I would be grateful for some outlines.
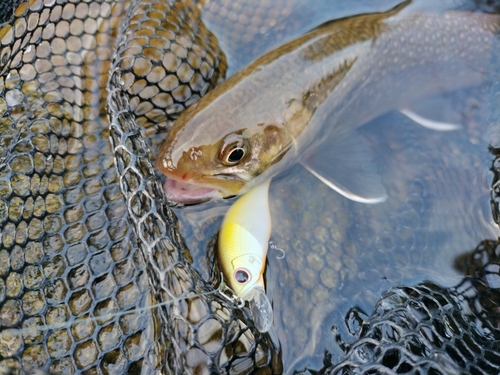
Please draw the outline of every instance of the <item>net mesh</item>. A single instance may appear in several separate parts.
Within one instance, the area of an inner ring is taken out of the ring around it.
[[[0,164],[0,370],[10,368],[16,373],[38,369],[55,373],[149,373],[280,372],[279,350],[268,335],[261,335],[254,330],[246,310],[235,310],[231,303],[207,285],[189,265],[189,256],[176,229],[175,219],[162,200],[139,133],[148,128],[146,122],[153,118],[158,127],[166,126],[188,102],[186,91],[203,94],[218,81],[224,70],[224,58],[215,48],[217,43],[196,17],[196,2],[103,2],[30,1],[5,7],[6,20],[12,10],[13,17],[1,29]],[[110,129],[106,113],[108,70],[114,68],[109,100],[114,148],[109,141]],[[156,101],[149,95],[159,86],[165,94]],[[157,108],[166,109],[169,117],[156,119]],[[129,74],[136,74],[136,85],[128,85]],[[155,64],[148,65],[143,56],[149,56]],[[121,38],[113,53],[117,34]]]
[[[151,164],[145,137],[167,128],[180,112],[222,80],[227,65],[215,39],[201,21],[199,3],[187,1],[95,1],[17,0],[1,2],[0,8],[0,97],[0,373],[31,373],[37,370],[54,373],[125,374],[146,373],[179,374],[244,373],[281,374],[280,346],[273,334],[260,334],[253,326],[248,309],[237,309],[191,267],[191,256],[182,239]],[[371,316],[362,318],[356,341],[342,344],[346,358],[339,364],[330,363],[328,353],[321,374],[408,374],[495,373],[500,364],[498,340],[500,269],[498,242],[486,241],[459,263],[467,265],[464,281],[456,288],[446,289],[431,283],[391,289],[382,296]]]

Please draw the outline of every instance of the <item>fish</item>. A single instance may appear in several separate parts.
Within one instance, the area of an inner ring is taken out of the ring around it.
[[[224,275],[224,279],[237,297],[249,302],[250,307],[253,314],[256,327],[260,332],[266,332],[271,328],[273,317],[272,306],[265,292],[264,273],[269,242],[272,226],[269,205],[269,191],[270,179],[252,188],[237,200],[228,210],[223,220],[218,238],[218,249],[217,254],[220,266]]]
[[[481,83],[486,80],[492,47],[500,18],[496,15],[449,11],[438,14],[405,11],[406,2],[386,12],[362,15],[329,22],[294,40],[265,54],[224,82],[185,111],[173,125],[160,148],[156,160],[157,169],[167,177],[164,187],[168,199],[173,202],[191,204],[243,194],[253,187],[280,174],[294,164],[299,163],[332,188],[350,199],[367,203],[376,203],[386,199],[386,193],[370,154],[357,133],[362,125],[387,112],[406,108],[421,99]]]

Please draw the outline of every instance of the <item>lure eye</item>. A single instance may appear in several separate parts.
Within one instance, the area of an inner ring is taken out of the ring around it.
[[[234,274],[234,276],[236,280],[239,284],[243,284],[247,283],[250,279],[250,275],[248,271],[244,269],[237,269]]]
[[[249,148],[248,145],[248,141],[240,135],[230,134],[224,141],[220,151],[219,157],[221,161],[224,165],[231,166],[238,164],[245,156],[247,153]]]

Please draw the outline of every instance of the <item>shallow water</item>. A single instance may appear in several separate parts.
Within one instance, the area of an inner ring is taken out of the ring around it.
[[[322,357],[308,358],[336,346],[331,328],[337,327],[346,341],[349,337],[343,318],[351,307],[356,307],[369,314],[384,291],[397,285],[414,285],[427,279],[446,287],[456,285],[463,276],[455,270],[454,261],[458,255],[473,250],[481,240],[496,238],[499,232],[490,216],[488,170],[491,160],[484,140],[474,137],[474,128],[467,128],[462,132],[438,134],[418,127],[396,112],[377,119],[363,130],[376,157],[377,164],[388,193],[388,201],[375,205],[366,205],[349,201],[319,184],[299,169],[274,185],[272,189],[273,241],[287,253],[281,261],[270,251],[267,281],[269,293],[274,295],[275,310],[284,312],[275,319],[284,348],[286,365],[297,364],[298,368],[311,365],[320,366]],[[340,360],[342,353],[339,347],[333,362]],[[277,198],[288,193],[288,201]]]
[[[306,368],[321,369],[325,350],[333,351],[333,364],[342,359],[343,352],[336,341],[334,332],[339,332],[345,342],[353,338],[346,325],[345,316],[354,307],[369,314],[382,293],[391,287],[401,285],[414,285],[427,279],[446,287],[455,285],[463,278],[454,262],[459,255],[473,250],[483,239],[495,239],[500,233],[492,218],[489,191],[492,177],[489,171],[493,157],[488,151],[487,88],[481,87],[454,92],[440,98],[437,107],[433,98],[418,103],[418,108],[431,116],[463,125],[461,129],[453,132],[438,132],[423,128],[397,112],[391,112],[374,120],[360,129],[360,133],[366,142],[388,193],[388,198],[383,204],[369,205],[349,201],[328,188],[299,165],[272,182],[270,196],[273,224],[272,243],[282,250],[269,249],[266,276],[267,291],[275,309],[274,328],[282,344],[285,373]],[[187,243],[206,278],[206,251],[209,241],[216,234],[224,212],[231,201],[176,210]],[[367,2],[359,2],[359,8],[347,10],[340,5],[335,11],[342,16],[367,10]],[[430,8],[429,2],[419,2],[415,7]],[[326,20],[318,18],[311,28]],[[382,4],[378,10],[385,9],[387,2]],[[233,64],[238,67],[244,62],[238,61]]]
[[[414,285],[427,279],[446,287],[455,286],[463,278],[454,265],[455,257],[474,249],[483,239],[495,239],[500,233],[492,220],[489,193],[489,169],[492,157],[487,148],[486,134],[481,134],[485,126],[485,90],[464,90],[455,94],[451,101],[465,110],[455,113],[465,128],[449,133],[432,131],[421,127],[397,112],[385,115],[366,125],[360,131],[370,148],[389,196],[386,202],[374,205],[352,202],[326,187],[302,167],[297,166],[285,176],[272,182],[270,196],[273,224],[272,242],[286,254],[283,259],[281,251],[270,248],[266,276],[267,291],[273,303],[275,312],[274,326],[282,344],[285,368],[299,370],[305,368],[321,368],[324,350],[335,348],[333,363],[339,361],[343,354],[334,337],[331,327],[336,327],[346,342],[351,337],[343,319],[350,309],[355,307],[369,314],[382,293],[391,287],[401,285]],[[189,233],[186,240],[190,249],[205,248],[207,239],[216,234],[221,217],[216,215],[209,219],[202,233],[186,222],[193,214],[182,214],[190,209],[177,211],[185,233]],[[202,249],[197,255],[198,262],[205,263],[204,253]]]
[[[267,273],[267,289],[275,310],[274,331],[282,343],[285,373],[304,368],[320,369],[325,349],[333,353],[333,362],[337,362],[344,353],[334,337],[337,331],[347,343],[355,336],[356,324],[351,315],[346,327],[345,316],[354,308],[369,314],[382,292],[395,285],[416,283],[430,279],[444,286],[455,285],[461,277],[453,263],[459,255],[474,248],[480,240],[497,237],[498,231],[492,222],[489,204],[490,156],[487,150],[486,94],[478,88],[454,93],[449,99],[451,120],[463,124],[463,130],[451,133],[439,133],[424,129],[397,113],[387,114],[362,128],[360,132],[367,144],[367,151],[373,155],[389,197],[384,204],[366,205],[349,201],[326,187],[298,165],[273,182],[271,190],[271,207],[274,224],[272,240],[277,249],[270,249]],[[60,255],[56,244],[44,244],[50,252],[32,261],[47,269],[46,283],[67,281],[71,290],[79,289],[71,296],[63,286],[59,291],[65,302],[88,295],[88,306],[79,303],[67,316],[55,309],[42,318],[24,320],[12,297],[2,306],[2,325],[9,326],[9,314],[23,324],[30,324],[47,338],[47,330],[59,331],[51,336],[63,335],[66,328],[78,339],[92,336],[87,348],[91,348],[104,319],[122,320],[124,327],[136,325],[146,336],[160,327],[161,310],[155,308],[155,298],[146,275],[149,265],[127,240],[124,246],[102,251],[110,243],[109,236],[90,237],[91,250],[87,252],[85,245],[64,248]],[[229,57],[229,75],[260,54],[328,20],[369,11],[381,11],[392,7],[397,1],[379,1],[333,2],[324,0],[307,7],[301,6],[271,27],[257,29],[263,38],[246,52],[246,45],[220,36]],[[199,268],[208,279],[207,253],[210,240],[216,235],[224,211],[233,200],[177,210],[182,232]],[[110,231],[133,239],[132,227],[126,218],[126,204],[109,204],[115,211],[100,209],[101,192],[97,191],[93,199],[83,200],[88,211],[96,210],[122,222]],[[24,249],[17,245],[12,252],[2,251],[2,281],[8,270],[14,277],[23,265]],[[117,327],[114,336],[102,329],[103,346],[116,339],[118,350],[134,352],[134,341],[125,342]],[[105,162],[87,170],[90,174],[102,167],[109,170],[111,177],[102,175],[106,183],[114,183],[112,156],[108,151]],[[81,225],[85,220],[78,217],[80,205],[64,207],[69,224]],[[120,194],[118,184],[106,191],[103,197],[112,201]],[[87,352],[75,350],[71,355],[90,362],[81,366],[94,366]],[[429,1],[419,1],[406,10],[436,7]],[[72,232],[63,227],[56,230],[75,236],[87,234],[85,228]],[[465,2],[449,1],[440,3],[440,7],[461,7]],[[106,304],[115,297],[120,302],[114,310]],[[22,244],[27,232],[21,226],[18,232]],[[211,22],[207,12],[207,24],[224,27],[214,18]],[[220,336],[214,336],[208,344],[220,345]],[[192,302],[194,316],[204,310]],[[2,240],[13,242],[12,233],[6,233]],[[38,248],[28,246],[27,259]],[[48,301],[48,308],[58,307],[58,301]],[[66,140],[61,137],[60,147],[66,151]],[[82,199],[79,195],[68,194],[68,199]],[[47,290],[41,285],[40,301]],[[28,277],[15,285],[19,286],[30,281]],[[12,216],[21,214],[13,205]],[[9,345],[3,345],[2,350],[10,351]],[[163,342],[161,336],[158,346],[163,349]],[[93,74],[88,81],[95,84]],[[76,103],[72,108],[79,114]],[[54,357],[45,359],[50,364]],[[112,354],[114,360],[121,356]]]

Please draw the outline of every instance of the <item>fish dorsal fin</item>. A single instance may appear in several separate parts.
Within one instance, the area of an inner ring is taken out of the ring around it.
[[[367,145],[354,129],[341,134],[334,132],[317,147],[310,150],[301,161],[302,165],[316,177],[328,186],[342,195],[354,201],[373,204],[383,202],[387,197],[386,191],[378,174]]]

